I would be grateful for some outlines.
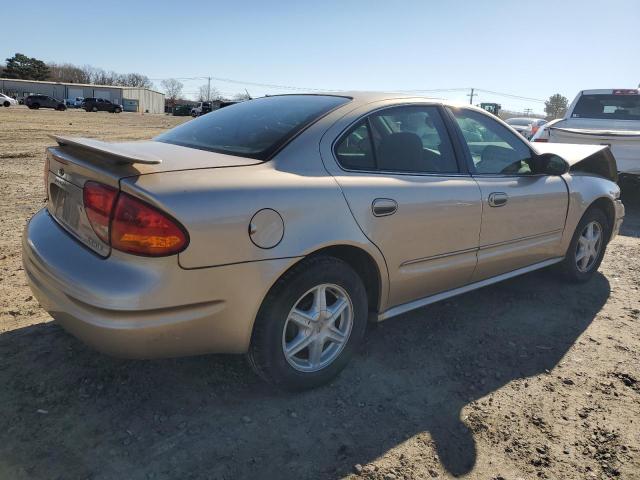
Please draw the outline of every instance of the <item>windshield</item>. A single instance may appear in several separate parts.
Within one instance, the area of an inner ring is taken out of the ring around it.
[[[577,118],[610,119],[617,120],[640,120],[640,95],[589,94],[581,96],[576,105],[572,113],[571,118]]]
[[[217,110],[179,126],[155,138],[157,141],[199,149],[265,160],[291,138],[306,127],[333,109],[349,101],[346,97],[322,95],[284,95],[256,99],[239,103]]]
[[[535,119],[521,118],[511,118],[506,120],[506,123],[510,125],[525,126],[531,124],[534,120]]]

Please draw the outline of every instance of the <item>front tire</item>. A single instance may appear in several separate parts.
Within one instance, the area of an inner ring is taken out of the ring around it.
[[[10,102],[8,101],[4,101],[3,105],[4,107],[8,107],[10,106]]]
[[[303,390],[317,387],[330,381],[346,366],[362,339],[366,328],[368,305],[366,291],[360,276],[345,262],[333,257],[319,256],[307,259],[295,266],[276,282],[267,295],[257,315],[248,356],[249,361],[255,372],[266,381],[286,390]]]
[[[565,278],[570,281],[577,283],[582,283],[590,280],[598,269],[604,256],[610,230],[609,222],[604,212],[597,208],[590,208],[583,216],[576,228],[564,260],[560,265]]]
[[[118,114],[121,113],[122,110],[118,107],[117,106],[114,110],[114,113]]]

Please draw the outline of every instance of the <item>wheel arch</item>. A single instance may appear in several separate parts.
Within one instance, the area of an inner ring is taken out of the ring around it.
[[[364,284],[368,300],[369,312],[379,312],[381,299],[382,285],[382,277],[380,267],[372,256],[365,250],[357,246],[342,244],[344,245],[334,245],[322,248],[309,254],[305,258],[324,255],[341,259],[351,267],[360,277]]]
[[[603,196],[594,200],[585,211],[584,215],[589,211],[593,209],[597,209],[602,210],[606,217],[608,221],[607,230],[607,234],[606,238],[608,243],[611,238],[616,218],[615,219],[616,214],[614,205],[612,200],[607,197]]]

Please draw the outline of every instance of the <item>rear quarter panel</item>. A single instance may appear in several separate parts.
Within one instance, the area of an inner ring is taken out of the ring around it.
[[[361,248],[371,256],[378,266],[381,278],[381,303],[385,301],[388,288],[386,266],[380,252],[371,244],[358,227],[336,182],[326,171],[320,159],[318,146],[319,137],[311,133],[293,144],[271,161],[251,166],[202,169],[151,174],[123,179],[121,183],[122,190],[142,198],[165,211],[182,223],[189,233],[190,245],[178,255],[181,268],[192,269],[273,259],[303,257],[322,248],[337,245],[349,245]],[[277,211],[284,223],[283,239],[273,248],[260,248],[253,243],[249,235],[250,222],[255,213],[266,208]]]

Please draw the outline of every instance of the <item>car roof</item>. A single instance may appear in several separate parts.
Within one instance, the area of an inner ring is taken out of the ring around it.
[[[298,95],[339,96],[351,98],[350,106],[359,106],[380,101],[405,99],[412,102],[421,101],[428,103],[447,106],[469,108],[486,114],[486,110],[464,102],[446,100],[446,99],[430,97],[409,92],[393,92],[371,91],[330,91],[322,92],[304,92],[290,93],[272,96]]]

